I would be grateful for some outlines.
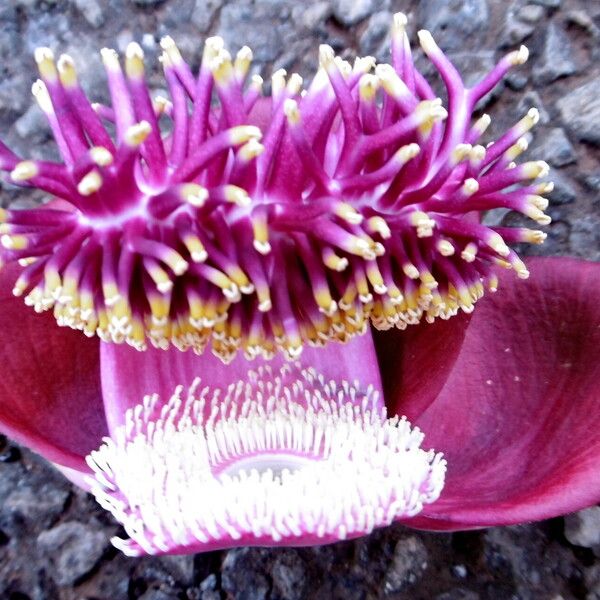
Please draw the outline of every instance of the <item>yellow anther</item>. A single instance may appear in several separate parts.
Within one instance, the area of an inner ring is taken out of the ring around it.
[[[58,76],[56,66],[54,62],[54,55],[51,49],[46,47],[38,47],[34,52],[34,58],[37,64],[40,75],[44,80],[52,81],[53,82],[57,80]]]
[[[366,223],[367,229],[370,233],[377,233],[383,238],[388,240],[391,236],[391,231],[387,223],[383,217],[379,216],[373,216],[368,219]]]
[[[463,192],[466,196],[470,196],[476,193],[479,189],[479,185],[478,181],[473,178],[468,178],[470,179],[465,180],[462,187]]]
[[[363,217],[361,213],[357,211],[354,207],[347,203],[343,202],[337,202],[334,207],[334,213],[341,218],[351,224],[357,225],[363,222]]]
[[[478,251],[478,247],[475,243],[471,242],[472,243],[468,243],[461,253],[461,258],[467,262],[473,262],[475,259]]]
[[[256,215],[251,218],[252,222],[254,240],[253,241],[253,245],[256,251],[263,255],[268,255],[271,251],[271,246],[269,242],[269,236],[268,225],[265,219]]]
[[[347,258],[338,256],[333,249],[329,247],[325,247],[322,252],[322,259],[324,264],[330,269],[339,272],[344,271],[347,267],[349,263]]]
[[[230,54],[226,49],[221,49],[216,57],[210,62],[209,67],[213,75],[215,82],[219,85],[225,86],[232,82],[235,78],[235,73]]]
[[[137,147],[141,145],[152,131],[151,124],[144,120],[131,126],[125,131],[124,140],[127,145],[131,147]]]
[[[421,47],[426,55],[429,55],[435,52],[438,48],[438,47],[431,33],[427,30],[420,30],[417,35],[420,43]]]
[[[443,256],[451,256],[455,253],[455,249],[453,245],[450,241],[443,239],[437,240],[436,247],[437,251]]]
[[[470,153],[472,149],[472,144],[459,143],[454,149],[451,154],[451,161],[456,164],[470,157]]]
[[[173,287],[173,283],[169,277],[166,271],[160,267],[157,263],[153,263],[147,266],[147,271],[154,282],[158,290],[162,293],[166,293],[170,291]]]
[[[13,235],[5,234],[0,237],[0,242],[3,247],[9,250],[21,250],[27,248],[28,244],[28,240],[26,236],[22,235]]]
[[[126,49],[125,70],[128,77],[138,79],[142,78],[144,75],[144,54],[140,45],[135,42],[130,42]]]
[[[165,264],[169,266],[176,276],[180,276],[184,274],[187,270],[189,266],[187,262],[178,252],[170,248],[161,259]]]
[[[211,61],[217,57],[219,53],[224,47],[224,41],[222,37],[218,36],[213,36],[206,39],[204,47],[202,60],[203,64],[208,65],[210,61]]]
[[[47,114],[51,114],[54,112],[52,102],[46,86],[42,80],[38,79],[33,83],[31,90],[39,106],[43,112]]]
[[[230,142],[234,145],[238,145],[246,143],[251,139],[261,140],[262,133],[259,127],[249,125],[235,126],[229,130]]]
[[[474,123],[473,128],[477,131],[480,136],[486,131],[489,126],[491,122],[491,118],[488,113],[484,114]]]
[[[13,181],[26,181],[37,176],[39,172],[39,170],[35,162],[27,160],[19,162],[11,172],[10,175]]]
[[[406,31],[406,27],[408,22],[407,16],[402,12],[398,12],[393,15],[392,32],[392,36],[398,39],[399,38],[404,36]]]
[[[516,130],[522,135],[528,131],[534,126],[538,123],[540,117],[539,112],[537,108],[531,108],[528,112],[515,126]]]
[[[419,278],[419,271],[416,266],[410,263],[406,263],[402,265],[402,269],[406,276],[409,278],[414,280]]]
[[[482,144],[473,146],[469,155],[469,159],[472,165],[476,165],[483,161],[486,155],[486,149]]]
[[[247,46],[243,46],[238,52],[235,59],[234,65],[234,69],[236,77],[240,80],[244,79],[248,72],[253,58],[253,54],[251,49]]]
[[[63,54],[59,58],[57,65],[60,81],[63,86],[69,88],[77,86],[78,82],[74,61],[69,55]]]
[[[202,207],[205,203],[209,196],[208,190],[199,184],[192,183],[188,183],[181,186],[180,195],[185,202],[197,208]]]
[[[499,283],[499,280],[497,276],[498,275],[492,274],[487,282],[487,286],[489,291],[493,293],[497,291]]]
[[[416,143],[412,143],[402,147],[396,152],[395,156],[396,160],[402,164],[407,162],[419,154],[421,150],[420,146]]]
[[[285,114],[289,124],[294,126],[299,124],[301,120],[301,117],[297,102],[290,98],[289,98],[284,101],[284,114]]]
[[[228,202],[232,202],[240,206],[247,206],[251,204],[251,199],[247,192],[243,188],[233,185],[225,185],[224,190],[225,197]]]
[[[551,193],[554,189],[554,183],[550,181],[545,181],[547,182],[542,182],[538,184],[535,188],[535,191],[539,194],[544,194]]]
[[[264,152],[265,148],[260,142],[255,139],[251,139],[239,149],[238,153],[238,157],[243,161],[248,162],[253,159],[259,156]]]
[[[325,44],[319,45],[319,61],[321,66],[326,70],[330,68],[334,65],[335,53],[332,47]]]
[[[157,95],[152,101],[152,105],[156,116],[159,116],[166,112],[172,108],[172,103],[168,99],[161,95]]]
[[[526,266],[520,258],[516,256],[511,260],[511,264],[516,273],[519,278],[523,279],[527,279],[530,274]]]
[[[8,218],[8,212],[6,209],[2,208],[0,208],[0,224],[6,222]],[[0,265],[1,267],[1,263]]]
[[[91,158],[95,164],[101,167],[105,167],[110,166],[113,162],[114,158],[111,152],[105,148],[101,146],[96,146],[91,148],[89,152]]]
[[[536,244],[540,244],[544,242],[548,235],[544,232],[539,230],[532,230],[528,229],[523,231],[522,239],[525,242]]]
[[[368,102],[373,101],[375,97],[380,84],[380,80],[378,76],[370,74],[365,74],[360,78],[359,85],[359,93],[361,100]]]
[[[262,87],[264,82],[263,78],[260,75],[256,74],[251,77],[250,83],[250,87],[254,89],[255,91],[260,93],[262,91]]]
[[[392,66],[388,64],[378,64],[375,71],[378,78],[379,78],[384,89],[389,95],[396,99],[401,99],[411,95],[410,91],[404,82],[400,78]]]
[[[519,140],[505,152],[505,155],[508,160],[513,161],[527,149],[529,144],[526,138],[522,137]]]
[[[100,52],[103,63],[106,69],[114,71],[120,71],[120,67],[119,58],[117,53],[114,49],[106,48],[102,48]]]
[[[511,64],[516,66],[524,64],[528,60],[529,56],[529,51],[527,47],[521,44],[519,50],[512,52],[508,55],[508,59]]]
[[[183,62],[182,56],[173,39],[169,36],[166,36],[161,39],[160,44],[161,47],[166,53],[173,64],[179,64]]]
[[[436,224],[434,220],[430,219],[426,212],[418,211],[414,211],[410,216],[410,220],[412,225],[417,229],[417,237],[429,237],[433,235],[433,230]]]
[[[494,232],[489,235],[488,242],[488,246],[501,256],[504,257],[508,256],[510,254],[510,250],[500,235],[500,234]]]
[[[279,69],[273,73],[271,79],[272,95],[275,97],[279,96],[283,91],[285,89],[287,72],[285,69]]]
[[[346,78],[352,74],[352,68],[351,64],[347,61],[338,56],[334,57],[334,63],[344,78]]]
[[[529,217],[534,220],[538,223],[542,225],[546,225],[550,224],[552,220],[550,216],[546,214],[536,206],[532,204],[527,204],[524,208],[523,212]]]
[[[549,201],[545,197],[537,195],[527,195],[527,202],[532,205],[543,211],[547,209],[549,205]]]
[[[524,176],[532,179],[540,177],[544,177],[548,175],[550,168],[548,164],[544,161],[533,161],[531,162],[523,163],[521,166]]]
[[[104,300],[106,306],[111,307],[115,305],[119,299],[120,295],[117,287],[114,282],[107,282],[102,285],[102,289]]]
[[[303,83],[303,78],[297,73],[293,73],[288,80],[287,85],[287,90],[289,94],[293,95],[297,95],[301,91]]]
[[[356,57],[352,70],[356,74],[362,73],[366,74],[370,72],[374,68],[376,64],[376,59],[372,56],[365,56],[363,57]]]
[[[207,251],[199,238],[194,234],[189,233],[183,236],[182,240],[191,257],[194,262],[199,263],[206,261],[208,257]]]
[[[88,196],[98,191],[101,187],[103,183],[102,177],[98,171],[92,170],[83,177],[80,181],[77,187],[78,193],[84,196]]]

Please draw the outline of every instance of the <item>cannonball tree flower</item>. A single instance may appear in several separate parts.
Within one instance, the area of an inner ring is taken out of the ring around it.
[[[418,527],[453,529],[542,518],[598,502],[597,314],[598,270],[584,262],[536,263],[530,283],[504,277],[505,294],[487,299],[470,320],[469,316],[485,285],[498,287],[494,266],[509,267],[524,279],[530,272],[505,242],[543,241],[544,233],[527,229],[492,229],[479,224],[476,212],[502,205],[546,223],[544,185],[528,183],[547,170],[545,163],[513,164],[537,115],[533,111],[486,149],[478,142],[490,118],[470,119],[474,105],[513,64],[525,61],[525,49],[507,55],[484,81],[469,90],[426,31],[419,38],[447,86],[447,110],[412,64],[402,16],[395,17],[391,67],[360,58],[353,68],[322,47],[321,69],[305,93],[297,76],[273,75],[271,97],[261,99],[256,77],[245,87],[250,55],[244,48],[233,62],[218,39],[208,41],[197,79],[167,38],[163,63],[172,99],[151,102],[144,80],[140,48],[129,46],[124,75],[114,51],[103,51],[113,106],[91,106],[78,85],[71,58],[61,56],[57,66],[47,48],[36,53],[42,79],[33,89],[50,122],[65,164],[23,160],[3,147],[2,164],[14,180],[41,187],[61,199],[47,208],[3,213],[4,261],[20,263],[3,269],[0,321],[9,343],[4,348],[0,423],[5,431],[53,461],[67,476],[93,492],[124,526],[129,538],[114,541],[127,554],[199,551],[237,545],[307,545],[354,537],[401,518]],[[93,336],[90,340],[24,308],[9,292],[13,291],[39,312],[52,308],[57,321]],[[422,449],[423,436],[402,415],[424,429],[437,452]],[[388,331],[377,336],[377,357],[367,322]],[[114,121],[116,142],[108,135],[102,120]],[[161,134],[162,117],[171,119],[170,134]],[[202,351],[209,340],[218,359]],[[333,339],[348,343],[318,348]]]
[[[270,96],[262,97],[260,76],[248,77],[252,52],[243,47],[233,61],[219,37],[207,40],[198,76],[194,76],[170,37],[163,40],[162,64],[171,99],[151,99],[145,80],[142,48],[134,42],[127,47],[123,71],[116,51],[102,49],[112,106],[90,104],[78,82],[72,58],[63,54],[56,63],[50,49],[40,47],[35,54],[41,77],[32,90],[51,127],[63,161],[22,160],[6,148],[0,148],[0,165],[13,183],[41,188],[64,202],[45,209],[9,210],[2,213],[3,261],[26,265],[13,290],[37,311],[52,310],[58,323],[118,344],[124,342],[142,351],[150,345],[202,352],[208,343],[223,361],[230,361],[241,348],[246,358],[271,357],[278,350],[295,359],[306,345],[318,346],[364,334],[369,322],[381,330],[470,312],[487,287],[496,290],[498,268],[507,267],[524,279],[528,271],[509,243],[543,241],[545,234],[537,229],[488,227],[471,217],[478,211],[502,207],[523,213],[539,223],[548,224],[546,192],[552,184],[534,182],[549,170],[544,161],[513,163],[527,145],[524,136],[539,118],[534,108],[488,148],[481,144],[490,116],[473,117],[474,107],[501,79],[510,67],[524,63],[528,54],[524,47],[505,56],[485,79],[469,89],[427,31],[419,32],[420,45],[437,69],[446,87],[447,107],[414,66],[402,15],[395,15],[391,64],[375,64],[373,57],[358,58],[353,66],[335,56],[330,46],[320,47],[320,70],[305,90],[298,74],[273,73]]]

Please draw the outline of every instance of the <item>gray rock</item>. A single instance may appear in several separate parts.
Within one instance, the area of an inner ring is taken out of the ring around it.
[[[161,4],[166,0],[131,0],[133,4],[134,4],[141,7],[149,7],[156,6]]]
[[[196,0],[195,7],[191,15],[191,21],[200,31],[204,32],[208,30],[215,17],[217,12],[223,6],[223,0]]]
[[[516,19],[511,15],[507,17],[502,38],[502,47],[511,47],[521,43],[531,36],[535,29],[534,25],[530,23],[526,23]]]
[[[465,37],[471,35],[475,37],[487,31],[489,24],[489,10],[486,0],[423,0],[419,3],[418,14],[418,21],[421,26],[431,31],[440,45],[447,50],[458,50],[464,47]]]
[[[532,0],[533,3],[536,4],[547,7],[552,8],[558,8],[562,5],[562,0]]]
[[[440,594],[435,597],[435,600],[479,600],[480,596],[476,592],[462,588],[457,588],[450,591]]]
[[[295,21],[303,27],[311,31],[323,29],[325,22],[332,14],[332,8],[330,3],[326,1],[320,1],[308,6],[300,5],[295,6],[292,11],[292,15]]]
[[[356,24],[364,19],[375,10],[376,6],[377,6],[374,0],[333,0],[333,13],[335,17],[339,22],[348,27]]]
[[[534,24],[540,21],[545,13],[543,6],[533,4],[529,4],[522,7],[518,12],[518,17],[522,22]]]
[[[194,559],[193,555],[170,556],[168,555],[160,558],[160,562],[166,571],[173,576],[175,580],[186,586],[192,585],[194,580]]]
[[[374,56],[379,60],[384,60],[388,57],[390,50],[390,35],[392,19],[392,14],[388,11],[381,11],[372,15],[369,19],[367,26],[359,40],[360,53],[364,55],[370,55]]]
[[[284,51],[285,46],[284,42],[292,33],[291,13],[288,6],[271,0],[253,4],[246,0],[226,5],[221,9],[218,29],[217,33],[223,37],[229,49],[235,53],[242,45],[248,45],[253,51],[256,63],[265,63],[273,61]]]
[[[575,255],[590,260],[595,261],[600,260],[600,218],[597,214],[591,213],[572,220],[569,238],[570,251]],[[593,518],[588,518],[586,524],[580,523],[579,528],[575,524],[571,524],[574,539],[581,541],[585,541],[595,537],[593,531],[598,527],[597,523],[595,523]]]
[[[535,84],[547,84],[561,77],[572,75],[577,72],[577,67],[574,61],[572,49],[570,42],[565,32],[554,24],[550,23],[547,28],[545,41],[540,62],[537,67],[533,72],[533,79]]]
[[[177,600],[180,598],[180,594],[174,590],[161,588],[157,589],[153,589],[147,590],[141,597],[140,595],[140,600]]]
[[[570,543],[588,548],[592,548],[596,546],[600,546],[600,507],[596,506],[565,516],[565,536]]]
[[[103,10],[103,6],[98,0],[74,0],[74,4],[86,20],[92,27],[97,28],[103,25],[105,21],[105,18]],[[105,3],[104,7],[106,7]]]
[[[223,590],[238,600],[265,600],[268,596],[270,589],[270,585],[266,575],[260,571],[260,550],[249,548],[238,548],[228,552],[222,564],[222,572],[221,581]]]
[[[40,550],[49,560],[53,579],[60,585],[72,585],[81,580],[96,566],[109,545],[109,538],[106,533],[96,527],[74,521],[68,521],[41,533],[36,540]]]
[[[574,90],[559,100],[556,104],[563,122],[567,128],[578,140],[589,142],[600,147],[600,79],[595,78]]]
[[[554,190],[544,195],[549,199],[551,204],[558,205],[569,204],[575,201],[577,197],[577,193],[571,182],[564,174],[552,169],[547,179],[554,183]]]
[[[21,138],[29,138],[32,140],[41,141],[49,135],[48,122],[44,114],[37,104],[32,104],[27,110],[14,124],[15,130]]]
[[[204,592],[204,591],[208,591],[215,590],[217,586],[217,576],[213,573],[212,573],[202,581],[200,585],[200,590]]]
[[[295,552],[286,552],[277,555],[271,571],[271,575],[273,580],[273,591],[277,597],[283,600],[301,600],[306,597],[305,590],[307,583],[306,572],[304,564],[300,557]]]
[[[415,583],[422,577],[426,570],[428,565],[428,553],[426,548],[421,540],[414,536],[401,539],[397,542],[391,564],[388,568],[384,580],[384,589],[387,594],[391,594],[399,592],[409,587]]]
[[[539,157],[555,167],[562,167],[576,162],[576,156],[575,151],[562,128],[553,128],[545,133],[541,143],[535,143],[535,152]]]
[[[8,497],[4,503],[3,510],[21,518],[28,522],[41,526],[47,526],[53,522],[63,510],[69,496],[69,488],[65,485],[56,485],[53,481],[44,482],[28,479],[24,479]]]

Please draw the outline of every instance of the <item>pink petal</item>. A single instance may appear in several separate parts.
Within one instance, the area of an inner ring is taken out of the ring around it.
[[[123,415],[127,409],[141,403],[145,395],[156,393],[164,400],[168,400],[178,385],[189,387],[196,377],[200,377],[203,385],[224,389],[230,384],[247,377],[247,372],[266,364],[277,370],[286,360],[279,355],[270,361],[259,360],[247,361],[241,354],[226,366],[208,350],[198,356],[191,351],[183,352],[175,349],[160,350],[149,347],[147,351],[141,352],[125,345],[101,343],[101,360],[102,386],[106,415],[110,431],[123,424]],[[327,378],[338,381],[358,379],[365,387],[370,384],[378,390],[382,389],[372,336],[368,333],[344,344],[330,343],[324,349],[305,347],[299,359],[302,366],[315,368]]]
[[[14,439],[59,464],[73,469],[88,471],[83,457],[99,444],[106,429],[100,391],[98,342],[86,339],[81,333],[57,325],[51,314],[38,315],[19,298],[12,296],[12,289],[20,268],[15,266],[7,266],[0,271],[0,329],[4,343],[0,348],[0,429]]]
[[[432,529],[455,529],[513,523],[548,518],[600,502],[600,305],[600,265],[569,259],[539,259],[530,261],[531,278],[525,282],[517,280],[509,273],[502,277],[500,291],[478,303],[463,341],[456,343],[457,357],[447,356],[453,365],[438,397],[415,421],[426,434],[426,445],[445,453],[448,463],[446,486],[440,499],[407,525]],[[413,395],[396,405],[399,412],[419,413],[423,406]],[[431,338],[438,325],[419,327],[418,332]]]

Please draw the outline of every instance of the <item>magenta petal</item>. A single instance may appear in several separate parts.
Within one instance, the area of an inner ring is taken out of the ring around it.
[[[9,266],[0,271],[0,329],[4,343],[0,348],[0,430],[54,462],[73,469],[88,471],[83,457],[99,444],[106,431],[100,388],[98,343],[64,327],[58,327],[51,314],[37,315],[11,292],[20,268]]]
[[[425,509],[421,516],[406,524],[431,529],[455,529],[522,522],[552,517],[600,502],[600,302],[600,265],[569,259],[539,259],[530,261],[531,278],[524,282],[507,275],[502,278],[500,292],[483,300],[476,308],[451,372],[439,396],[416,421],[426,434],[426,444],[445,453],[448,463],[446,486],[439,500]],[[400,405],[399,412],[411,412],[411,406]]]
[[[178,385],[190,386],[196,377],[200,377],[203,385],[225,389],[232,383],[246,379],[248,371],[267,364],[276,371],[286,362],[280,354],[270,361],[259,360],[246,361],[241,354],[227,365],[208,351],[196,356],[192,351],[182,352],[176,349],[160,350],[150,347],[142,353],[126,345],[101,343],[101,360],[102,386],[106,415],[110,431],[123,424],[123,417],[126,410],[141,403],[144,395],[156,393],[163,399],[169,399]],[[323,348],[313,348],[305,347],[298,361],[303,367],[314,367],[328,379],[358,381],[365,386],[371,384],[376,390],[382,390],[379,369],[371,335],[366,335],[354,338],[344,345],[332,343]]]

